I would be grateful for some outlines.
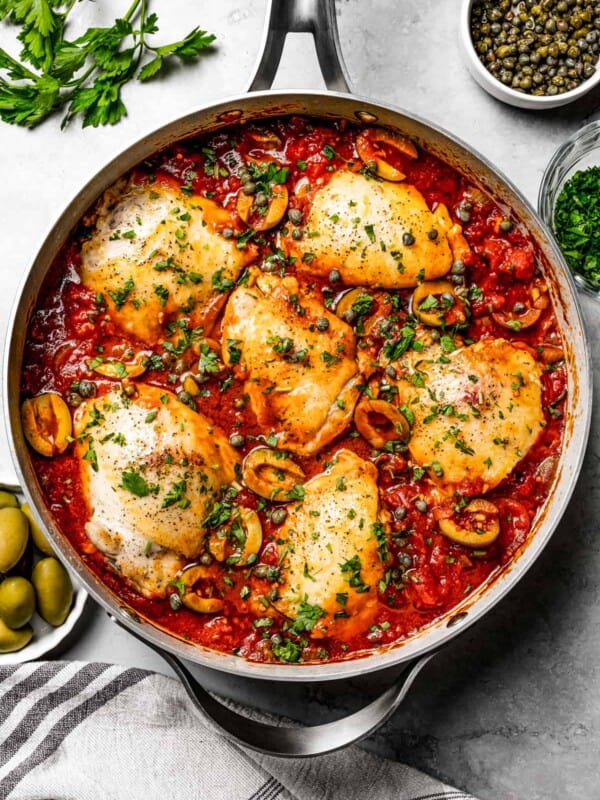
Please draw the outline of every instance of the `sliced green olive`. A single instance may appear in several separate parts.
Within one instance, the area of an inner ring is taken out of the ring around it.
[[[40,552],[48,556],[53,556],[55,555],[54,551],[42,530],[35,519],[28,503],[24,502],[20,509],[27,518],[29,522],[29,531],[34,544]]]
[[[283,145],[281,138],[274,132],[269,130],[263,131],[248,131],[248,136],[257,144],[266,150],[277,149],[281,149]]]
[[[35,609],[35,594],[33,586],[30,581],[23,577],[16,576],[5,579],[0,585],[0,617],[8,627],[13,629],[22,627],[30,621]]]
[[[21,650],[30,642],[33,635],[32,627],[28,626],[19,630],[11,630],[0,618],[0,653],[6,653],[15,652]]]
[[[29,534],[29,521],[21,509],[9,507],[0,509],[0,572],[7,572],[16,566],[26,550]]]
[[[255,197],[244,192],[243,190],[239,192],[237,200],[237,212],[241,219],[255,230],[260,231],[266,231],[276,226],[283,218],[286,212],[288,204],[288,190],[284,184],[271,184],[271,196],[267,198],[267,203],[260,207],[265,208],[267,212],[258,214],[253,213],[256,209]]]
[[[57,559],[52,557],[48,557],[39,561],[33,569],[31,579],[35,589],[38,613],[46,622],[55,627],[63,624],[71,608],[73,597],[73,587],[67,571]]]
[[[259,447],[251,451],[244,460],[242,473],[245,484],[254,492],[263,497],[280,501],[286,501],[288,493],[293,491],[297,485],[304,483],[305,475],[301,467],[285,453],[265,447]]]
[[[93,366],[93,371],[105,377],[117,379],[118,380],[126,378],[133,378],[141,376],[145,372],[147,368],[145,355],[140,355],[134,361],[126,362],[111,358],[104,360],[100,363]]]
[[[469,547],[478,548],[485,547],[493,543],[500,533],[499,511],[496,505],[489,501],[479,498],[471,501],[462,512],[463,525],[459,525],[453,519],[440,519],[438,523],[441,532],[448,538],[455,542]]]
[[[357,405],[354,414],[354,423],[358,431],[369,444],[378,449],[382,449],[389,441],[399,441],[406,442],[410,437],[410,426],[403,413],[389,402],[383,400],[363,398]]]
[[[50,392],[23,401],[21,409],[21,416],[24,434],[31,447],[43,456],[52,457],[65,451],[70,441],[72,430],[72,422],[69,407],[59,394]]]
[[[225,530],[213,531],[208,538],[207,547],[210,554],[215,559],[220,562],[226,561],[227,553],[227,541],[228,541]]]
[[[357,137],[356,146],[359,157],[367,165],[373,164],[377,175],[386,180],[395,182],[403,180],[406,176],[402,171],[392,166],[386,158],[386,151],[394,150],[411,159],[417,158],[418,152],[414,144],[407,138],[391,131],[381,128],[365,128]]]
[[[224,603],[220,598],[203,597],[194,588],[195,584],[201,579],[206,579],[211,577],[211,572],[208,567],[200,565],[195,565],[186,569],[181,573],[180,578],[186,588],[186,590],[181,598],[184,605],[188,608],[199,613],[215,613],[223,609]]]
[[[497,324],[506,329],[517,331],[531,327],[537,323],[542,313],[540,309],[534,308],[528,308],[522,313],[509,313],[502,311],[492,312],[491,316]]]
[[[414,314],[422,323],[434,327],[441,327],[444,323],[444,314],[457,302],[453,284],[445,280],[437,280],[435,281],[425,281],[415,288],[412,300],[412,309]]]
[[[238,564],[239,566],[243,566],[247,565],[249,561],[256,560],[256,556],[260,550],[262,543],[262,526],[259,517],[255,511],[247,508],[240,508],[240,514],[241,522],[245,535],[245,539]]]
[[[364,309],[370,309],[373,298],[366,289],[360,288],[356,288],[347,292],[341,297],[336,306],[335,311],[336,315],[351,325],[364,313]]]
[[[542,344],[538,349],[540,353],[540,358],[544,364],[550,364],[556,363],[565,359],[565,353],[563,348],[559,346],[550,344]]]

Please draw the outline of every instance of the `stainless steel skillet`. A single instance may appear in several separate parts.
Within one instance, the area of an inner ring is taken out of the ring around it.
[[[248,95],[223,100],[164,126],[127,149],[94,176],[69,205],[49,233],[24,282],[11,319],[5,362],[4,391],[12,454],[25,494],[49,533],[58,552],[112,618],[163,655],[179,675],[198,708],[234,740],[258,750],[284,756],[305,756],[332,751],[368,734],[392,714],[420,670],[439,648],[489,610],[523,575],[547,543],[567,505],[580,469],[588,435],[591,406],[591,373],[589,353],[573,282],[549,235],[525,200],[486,160],[442,130],[397,109],[348,94],[348,82],[339,49],[334,0],[271,0],[260,64]],[[61,535],[47,510],[24,441],[19,418],[19,389],[27,323],[54,258],[85,211],[118,177],[158,150],[179,139],[216,130],[230,124],[266,119],[287,114],[297,114],[370,123],[396,128],[450,164],[513,211],[529,229],[548,280],[565,343],[569,373],[569,394],[565,438],[558,468],[548,500],[538,516],[528,542],[509,565],[460,606],[405,642],[346,662],[317,665],[256,664],[186,643],[151,625],[123,605],[86,567]],[[407,667],[401,681],[360,712],[337,722],[305,729],[273,727],[247,720],[222,705],[200,687],[185,665],[185,660],[241,676],[281,681],[314,681],[333,680],[371,672],[402,663]],[[269,92],[288,31],[312,32],[326,84],[331,91]]]

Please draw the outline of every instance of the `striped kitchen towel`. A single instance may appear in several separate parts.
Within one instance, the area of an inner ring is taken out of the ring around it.
[[[171,798],[188,800],[366,800],[473,800],[470,795],[453,789],[409,767],[382,759],[354,747],[331,755],[308,759],[284,759],[262,756],[231,743],[210,729],[193,709],[181,685],[173,679],[150,672],[101,663],[63,662],[37,662],[0,668],[0,799],[21,800],[144,800]]]

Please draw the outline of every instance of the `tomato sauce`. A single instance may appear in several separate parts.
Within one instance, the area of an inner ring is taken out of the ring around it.
[[[308,480],[343,446],[372,461],[378,469],[381,504],[390,517],[385,578],[377,589],[378,609],[374,624],[348,642],[295,636],[298,646],[295,659],[305,662],[355,657],[378,647],[405,639],[464,600],[488,577],[502,568],[528,539],[534,517],[546,499],[561,447],[567,375],[561,358],[545,361],[544,347],[561,348],[559,329],[538,268],[535,249],[526,230],[456,171],[424,150],[413,160],[384,147],[383,155],[406,173],[406,181],[419,189],[431,209],[444,202],[454,220],[458,216],[471,251],[464,259],[467,294],[467,322],[452,332],[467,343],[500,336],[527,349],[544,364],[542,391],[545,425],[535,445],[503,482],[485,496],[499,509],[500,536],[489,546],[478,550],[455,543],[440,533],[439,514],[463,506],[483,488],[475,482],[464,482],[442,510],[425,471],[415,469],[407,452],[377,452],[352,429],[314,456],[299,459]],[[84,534],[88,512],[81,488],[78,462],[70,449],[50,460],[32,452],[32,459],[47,503],[59,527],[86,564],[125,603],[161,627],[185,639],[256,661],[274,661],[272,637],[282,636],[284,619],[270,608],[274,621],[268,629],[256,627],[256,597],[268,597],[278,584],[269,577],[258,577],[253,568],[214,567],[213,590],[224,599],[224,610],[216,615],[201,615],[184,608],[174,610],[168,598],[150,599],[143,597],[119,575]],[[236,237],[248,232],[235,210],[240,187],[239,166],[249,159],[276,163],[288,169],[287,186],[324,183],[339,169],[365,169],[356,152],[357,128],[342,122],[329,124],[302,118],[284,118],[260,127],[232,128],[207,138],[180,142],[135,169],[138,180],[175,183],[191,193],[211,198],[231,212],[230,227]],[[66,244],[51,271],[29,325],[22,377],[22,398],[54,390],[68,399],[79,381],[93,381],[97,397],[114,387],[114,381],[91,373],[87,363],[97,355],[120,357],[129,350],[146,352],[149,346],[126,335],[113,321],[96,296],[82,285],[79,273],[79,250],[87,231],[83,223]],[[210,377],[202,386],[202,411],[229,435],[241,432],[247,440],[240,454],[246,455],[262,432],[244,396],[242,372],[235,366],[225,376]],[[142,381],[177,392],[181,374],[193,368],[194,352],[180,354],[183,364],[174,363],[158,342],[153,346],[167,368],[147,370]],[[257,562],[277,567],[277,528],[251,491],[243,489],[236,502],[257,509],[263,526],[263,546]],[[408,317],[412,290],[372,291],[375,302],[371,313],[395,314],[400,323]],[[300,285],[327,306],[338,293],[325,279],[298,273]],[[282,266],[276,230],[251,237],[259,260],[270,257]],[[376,356],[384,340],[376,324],[361,338],[361,346]],[[530,304],[537,298],[536,323],[521,327],[514,309]],[[290,208],[304,209],[308,195],[290,193]],[[295,274],[294,264],[287,264],[287,274]],[[419,511],[414,497],[423,498]]]

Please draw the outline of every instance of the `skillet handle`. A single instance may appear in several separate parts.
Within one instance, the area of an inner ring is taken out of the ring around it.
[[[201,685],[180,659],[157,645],[143,638],[135,631],[110,614],[111,619],[152,649],[166,661],[180,679],[189,697],[198,711],[220,733],[241,746],[269,755],[289,758],[308,757],[326,754],[345,747],[370,735],[391,717],[404,699],[417,676],[437,651],[431,652],[410,662],[395,683],[373,701],[358,711],[333,722],[307,727],[288,727],[269,724],[250,719],[223,705]]]
[[[312,34],[322,74],[328,90],[350,93],[350,84],[340,45],[335,9],[335,0],[269,0],[258,62],[254,76],[247,91],[270,90],[278,69],[287,35],[291,32]]]

